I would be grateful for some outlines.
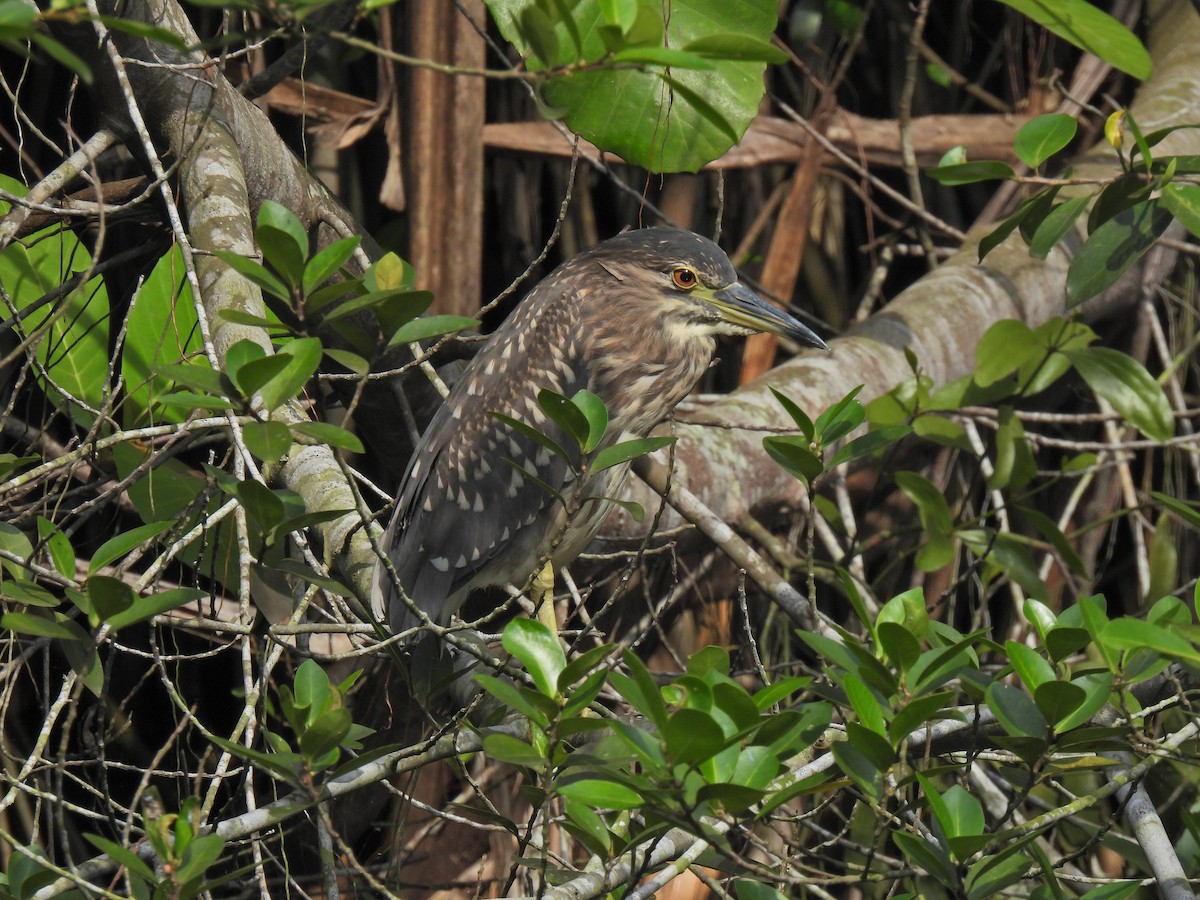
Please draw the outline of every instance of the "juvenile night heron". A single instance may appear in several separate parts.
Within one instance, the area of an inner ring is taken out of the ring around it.
[[[540,390],[549,389],[568,397],[585,388],[605,401],[610,419],[607,443],[647,436],[692,389],[712,361],[716,336],[772,332],[821,349],[826,344],[810,330],[739,283],[729,258],[714,242],[690,232],[666,227],[625,232],[562,264],[531,291],[473,359],[424,434],[411,459],[384,542],[406,595],[435,622],[445,625],[474,588],[510,583],[523,585],[544,561],[564,565],[581,552],[600,526],[608,503],[586,502],[569,523],[566,508],[543,487],[522,474],[522,469],[560,491],[581,490],[580,498],[613,496],[628,466],[585,474],[583,485],[573,486],[572,465],[491,415],[494,411],[525,422],[569,449],[577,446],[545,416],[536,399]],[[394,632],[417,625],[417,618],[394,590],[386,567],[378,565],[375,580],[375,601],[385,609]]]

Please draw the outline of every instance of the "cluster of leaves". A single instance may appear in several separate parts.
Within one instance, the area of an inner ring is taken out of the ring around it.
[[[206,873],[220,858],[225,848],[225,841],[220,835],[213,833],[202,834],[199,803],[195,797],[186,798],[178,813],[163,813],[160,799],[156,790],[152,788],[147,792],[142,805],[145,840],[154,854],[154,860],[148,861],[132,850],[100,835],[88,833],[84,836],[94,846],[124,868],[131,895],[136,900],[156,900],[167,897],[188,900],[244,875],[252,867],[225,874],[213,880],[206,879]]]
[[[226,354],[226,372],[216,372],[202,364],[160,366],[158,371],[188,389],[166,395],[164,403],[211,411],[238,410],[261,418],[242,427],[248,449],[265,462],[277,462],[295,441],[315,440],[360,454],[364,450],[357,436],[328,422],[273,422],[270,416],[301,392],[325,356],[360,376],[370,371],[371,361],[392,348],[478,326],[478,320],[460,316],[422,316],[434,298],[429,292],[412,290],[412,272],[393,254],[387,255],[358,278],[345,268],[360,242],[357,236],[339,240],[310,256],[308,238],[301,222],[289,209],[268,200],[260,208],[255,233],[265,263],[222,250],[214,254],[278,301],[271,308],[277,318],[262,317],[242,310],[225,310],[220,314],[227,321],[264,329],[280,338],[278,352],[269,355],[263,347],[247,339],[232,346]],[[326,328],[353,349],[327,347],[311,333]],[[372,335],[363,324],[372,315],[381,332]]]
[[[987,489],[1018,492],[1007,505],[1030,523],[1078,575],[1083,567],[1057,524],[1020,497],[1038,475],[1031,441],[1015,411],[1018,404],[1040,393],[1074,371],[1099,398],[1109,403],[1125,420],[1152,440],[1163,441],[1174,435],[1174,417],[1163,388],[1137,360],[1114,349],[1094,346],[1098,336],[1082,322],[1055,317],[1034,329],[1016,320],[1003,320],[991,326],[978,344],[976,372],[936,388],[909,353],[913,376],[867,406],[867,419],[880,431],[908,424],[919,437],[972,454],[976,452],[961,426],[953,420],[952,413],[964,407],[988,405],[996,408],[997,424]],[[943,492],[920,473],[903,471],[895,473],[896,484],[916,506],[925,536],[915,561],[920,570],[933,572],[950,562],[960,541],[984,564],[984,574],[1004,572],[1032,596],[1044,597],[1045,586],[1034,565],[1024,538],[992,527],[977,519],[958,523]],[[1067,471],[1094,463],[1095,454],[1084,453],[1066,462]]]
[[[989,809],[957,777],[959,766],[941,763],[932,725],[950,719],[977,745],[1008,751],[1007,776],[1024,794],[1062,776],[1103,778],[1120,762],[1105,751],[1129,748],[1130,721],[1101,727],[1089,723],[1107,705],[1135,714],[1141,708],[1131,689],[1175,662],[1200,665],[1200,631],[1186,606],[1174,597],[1159,601],[1146,619],[1109,618],[1103,597],[1090,597],[1059,615],[1037,600],[1027,600],[1024,611],[1035,628],[1034,646],[1011,641],[998,645],[982,630],[967,635],[929,617],[921,591],[913,589],[890,600],[872,621],[855,594],[852,605],[866,628],[866,638],[837,627],[834,634],[798,633],[823,666],[823,679],[784,678],[751,694],[730,674],[728,653],[712,646],[691,656],[684,674],[660,684],[633,654],[623,654],[625,673],[610,670],[612,646],[597,647],[568,662],[555,635],[537,622],[516,619],[504,631],[503,644],[529,675],[523,687],[488,674],[474,677],[501,706],[497,715],[520,714],[528,724],[528,739],[492,731],[482,742],[487,756],[528,770],[527,798],[546,815],[561,810],[560,824],[594,853],[607,860],[674,827],[714,840],[716,819],[764,820],[796,798],[840,791],[839,769],[862,801],[878,810],[899,804],[909,825],[877,834],[878,841],[891,842],[917,873],[907,878],[917,897],[934,888],[970,898],[990,897],[1037,872],[1039,897],[1061,896],[1055,865],[1035,841],[1054,820],[1025,827],[1008,820],[1013,808]],[[594,702],[603,695],[624,701],[621,717],[612,717]],[[1124,896],[1138,885],[1135,880],[1087,896]],[[791,776],[787,764],[802,752],[806,778]],[[813,765],[814,753],[829,752],[836,767]],[[776,707],[804,690],[808,698],[781,711]],[[1098,820],[1089,826],[1098,834],[1110,826]]]
[[[494,411],[489,414],[516,432],[528,438],[565,463],[570,474],[563,484],[582,486],[585,475],[593,475],[618,466],[626,466],[633,460],[675,443],[676,438],[663,436],[649,437],[614,443],[615,434],[609,432],[609,414],[603,400],[588,390],[580,390],[570,398],[549,389],[542,389],[537,396],[538,405],[561,433],[571,439],[575,448],[569,449],[549,434],[508,415]],[[576,492],[565,494],[507,456],[504,461],[519,471],[522,476],[548,493],[572,516],[587,503],[606,502],[619,505],[639,522],[645,517],[641,504],[612,497],[578,496]]]
[[[361,764],[362,759],[357,757],[339,767],[344,751],[362,751],[362,741],[375,731],[355,722],[346,702],[346,695],[362,674],[362,669],[353,673],[337,685],[332,684],[324,670],[313,659],[307,659],[297,669],[293,687],[279,685],[275,710],[293,734],[293,741],[269,727],[262,730],[270,750],[263,751],[214,736],[214,743],[238,757],[246,758],[275,778],[298,787],[310,787],[321,777],[335,777],[346,767]]]
[[[264,727],[263,735],[271,750],[263,751],[214,736],[216,745],[288,784],[309,789],[321,778],[336,777],[344,752],[362,750],[361,741],[374,731],[354,722],[344,698],[363,672],[356,672],[337,685],[331,684],[323,669],[310,658],[297,669],[293,687],[279,686],[276,709],[292,733],[293,743],[276,731]],[[94,832],[83,835],[91,844],[123,868],[134,900],[189,899],[243,877],[253,866],[222,872],[218,878],[207,879],[207,871],[223,857],[226,841],[216,832],[204,833],[198,798],[186,797],[177,813],[165,813],[157,789],[149,788],[143,797],[141,818],[144,834],[144,848],[152,851],[152,857]],[[59,876],[59,871],[50,865],[43,848],[32,846],[15,851],[7,876],[0,875],[0,900],[27,900]],[[351,764],[361,764],[361,757]]]
[[[628,674],[609,670],[612,645],[596,647],[568,663],[556,636],[538,622],[518,618],[505,627],[503,647],[524,665],[532,685],[519,687],[491,675],[475,675],[481,686],[502,704],[502,713],[517,712],[529,721],[529,740],[495,732],[484,737],[484,751],[490,757],[528,769],[532,778],[525,792],[535,807],[545,809],[552,800],[562,800],[562,826],[595,853],[606,859],[678,825],[700,834],[704,818],[719,814],[741,815],[757,803],[767,810],[804,787],[789,784],[788,794],[770,789],[784,769],[784,762],[812,745],[830,723],[830,705],[819,701],[780,711],[775,706],[806,686],[808,679],[786,678],[751,694],[729,674],[729,655],[720,648],[710,647],[691,657],[686,673],[660,689],[647,667],[632,653],[622,655]],[[589,708],[607,686],[627,703],[633,719],[602,717]]]
[[[123,533],[100,546],[89,563],[89,576],[82,590],[71,587],[63,588],[65,599],[37,583],[25,566],[8,559],[0,560],[0,596],[21,608],[0,615],[0,628],[37,639],[47,639],[60,650],[90,692],[100,697],[104,677],[97,645],[97,631],[103,627],[109,634],[148,619],[206,595],[194,588],[175,588],[142,597],[120,579],[95,573],[125,549],[132,536]],[[33,561],[42,557],[61,578],[74,580],[76,572],[76,554],[65,532],[41,515],[37,519],[37,547],[23,531],[7,523],[0,523],[0,547],[17,559]]]
[[[695,171],[738,142],[756,112],[764,92],[763,75],[767,62],[785,62],[787,54],[769,43],[777,20],[777,6],[769,0],[751,0],[732,6],[722,0],[690,0],[664,6],[656,0],[588,0],[576,4],[558,0],[486,0],[502,34],[523,54],[529,71],[543,74],[536,84],[544,113],[563,119],[573,132],[637,165],[659,172]]]
[[[1086,238],[1068,267],[1067,306],[1077,305],[1110,287],[1153,246],[1175,219],[1200,236],[1200,187],[1180,180],[1200,175],[1200,159],[1190,156],[1153,156],[1152,149],[1177,130],[1196,126],[1170,126],[1143,135],[1132,115],[1124,109],[1110,115],[1104,133],[1119,156],[1123,174],[1101,188],[1070,186],[1071,170],[1063,172],[1063,182],[1038,190],[978,243],[980,260],[1015,231],[1019,231],[1033,256],[1043,260],[1086,214]],[[1021,161],[1035,171],[1072,142],[1078,123],[1066,114],[1045,114],[1026,123],[1018,132],[1014,146]],[[957,185],[996,179],[1021,180],[1008,164],[997,161],[964,161],[963,148],[957,148],[926,174],[944,184]],[[1127,156],[1123,150],[1128,139],[1132,143]]]
[[[799,429],[799,435],[774,435],[763,438],[764,449],[782,468],[807,485],[812,485],[822,474],[840,465],[881,451],[910,433],[912,427],[902,423],[883,425],[845,443],[826,461],[825,451],[863,424],[867,414],[855,396],[863,389],[861,384],[821,413],[815,422],[792,400],[773,388],[772,392]]]

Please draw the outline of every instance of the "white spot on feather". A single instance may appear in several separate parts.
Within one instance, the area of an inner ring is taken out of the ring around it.
[[[447,572],[449,568],[449,562],[447,557],[436,557],[429,560],[430,564],[436,569],[441,572]]]

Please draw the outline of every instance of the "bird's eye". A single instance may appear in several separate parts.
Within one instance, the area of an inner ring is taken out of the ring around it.
[[[672,272],[672,278],[675,285],[681,289],[690,291],[698,285],[698,278],[695,271],[686,267],[677,267]]]

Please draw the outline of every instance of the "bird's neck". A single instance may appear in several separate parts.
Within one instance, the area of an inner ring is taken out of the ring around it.
[[[693,388],[709,366],[715,349],[715,339],[685,323],[677,323],[667,318],[651,322],[643,316],[622,316],[620,310],[610,308],[595,316],[581,332],[588,344],[585,355],[593,363],[590,378],[593,392],[609,399],[610,423],[614,433],[624,432],[633,436],[643,436],[666,417]]]

